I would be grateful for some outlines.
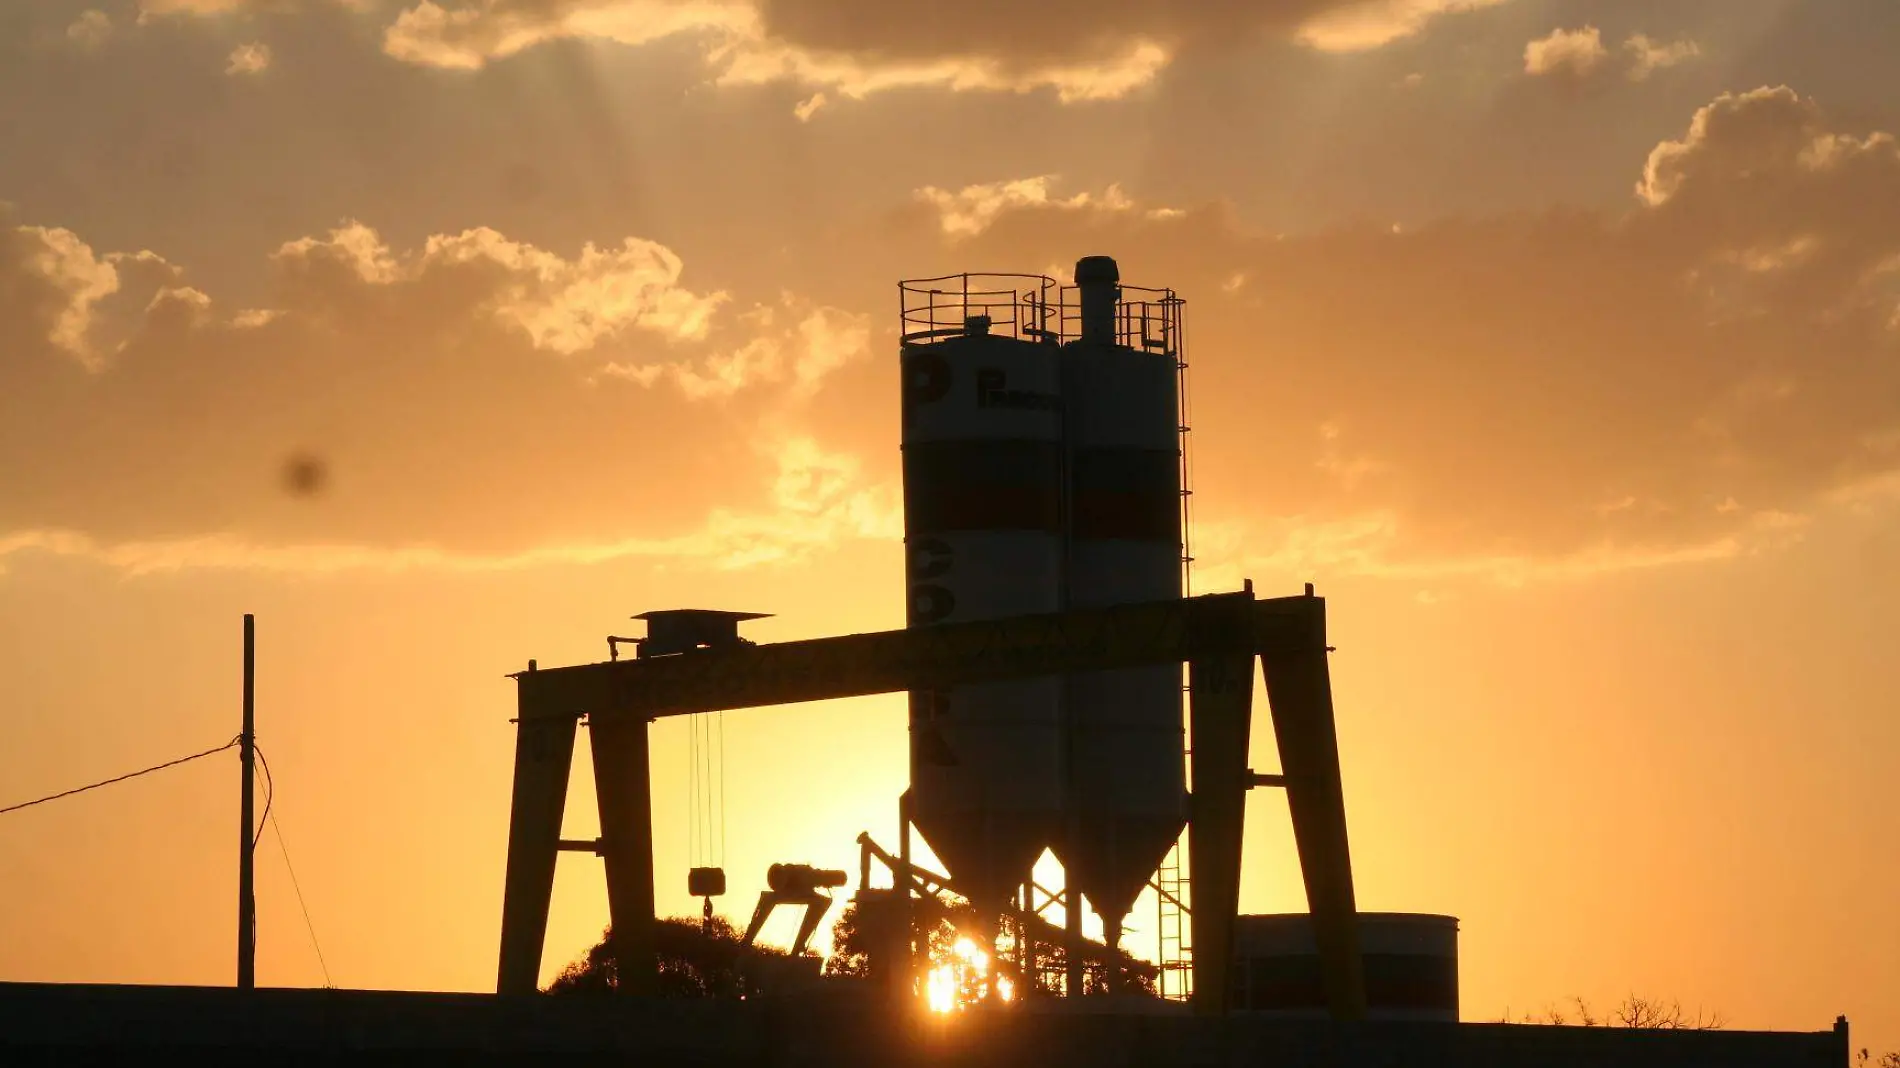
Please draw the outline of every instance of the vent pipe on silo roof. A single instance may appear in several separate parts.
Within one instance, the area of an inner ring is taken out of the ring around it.
[[[1084,341],[1105,344],[1114,344],[1116,308],[1119,296],[1119,271],[1114,258],[1106,256],[1091,256],[1080,259],[1076,264],[1074,280],[1080,296],[1081,308],[1081,336]]]

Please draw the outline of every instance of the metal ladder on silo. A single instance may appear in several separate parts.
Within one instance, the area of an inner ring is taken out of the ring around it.
[[[1186,1000],[1191,993],[1191,955],[1189,912],[1186,906],[1189,879],[1183,872],[1181,843],[1177,841],[1158,870],[1154,884],[1158,903],[1158,954],[1157,993],[1167,1000]]]
[[[1192,959],[1189,878],[1184,872],[1182,843],[1178,838],[1157,872],[1158,932],[1158,993],[1165,999],[1186,1001],[1192,993]],[[1188,437],[1192,426],[1188,389],[1188,363],[1185,352],[1180,304],[1172,301],[1164,307],[1162,348],[1176,363],[1180,478],[1182,596],[1191,596],[1193,592],[1191,576],[1193,560],[1190,530],[1192,510],[1192,468]],[[1193,740],[1185,734],[1184,761],[1191,755]],[[1182,690],[1186,700],[1189,689],[1184,673]]]

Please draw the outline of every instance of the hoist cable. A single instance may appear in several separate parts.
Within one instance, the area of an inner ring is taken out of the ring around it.
[[[718,732],[719,819],[719,862],[723,867],[726,857],[726,791],[725,752],[723,722],[724,709],[715,713]]]
[[[689,716],[687,722],[689,733],[689,746],[688,803],[687,807],[689,860],[694,867],[699,865],[698,841],[697,836],[698,823],[696,810],[698,794],[698,737],[693,717]]]

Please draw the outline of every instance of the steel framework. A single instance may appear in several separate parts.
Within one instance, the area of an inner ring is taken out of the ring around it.
[[[1191,922],[1194,1004],[1199,1012],[1221,1015],[1228,1007],[1239,899],[1245,794],[1254,785],[1282,786],[1286,792],[1303,878],[1318,940],[1330,1010],[1337,1019],[1363,1019],[1366,1004],[1327,655],[1324,602],[1308,586],[1305,596],[1258,599],[1249,591],[990,621],[961,623],[545,669],[518,672],[517,740],[497,984],[501,995],[536,992],[558,851],[579,848],[602,855],[623,991],[650,995],[655,977],[652,962],[655,919],[648,724],[668,716],[1170,662],[1189,664],[1191,755],[1189,853],[1195,866]],[[590,730],[601,835],[597,842],[564,842],[559,836],[577,730],[584,717]],[[1255,659],[1261,663],[1281,766],[1278,775],[1257,775],[1247,767]]]

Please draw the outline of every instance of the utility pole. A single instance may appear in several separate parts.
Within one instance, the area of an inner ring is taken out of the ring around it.
[[[254,827],[254,729],[255,639],[254,616],[248,613],[243,616],[243,664],[242,731],[240,737],[241,778],[241,839],[239,860],[238,911],[238,951],[237,988],[255,989],[255,948],[254,849],[256,834]]]

